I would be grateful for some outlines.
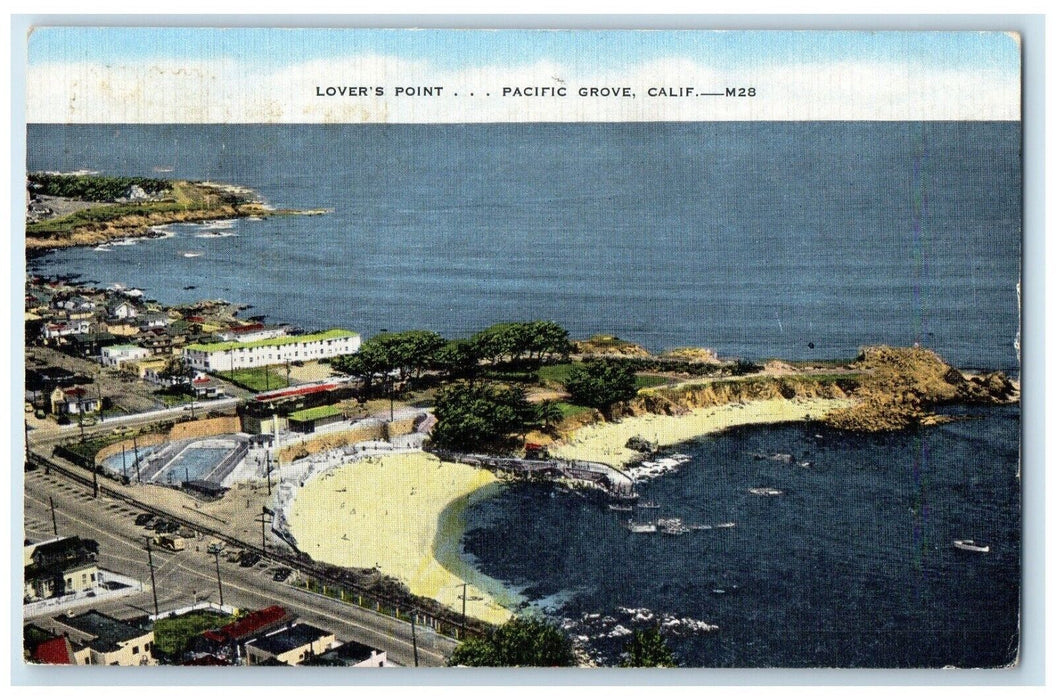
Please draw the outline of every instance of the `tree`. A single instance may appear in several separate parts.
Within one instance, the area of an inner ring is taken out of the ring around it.
[[[461,450],[486,449],[501,449],[507,447],[511,434],[522,434],[533,417],[533,409],[526,399],[522,389],[489,383],[471,384],[463,382],[444,388],[437,394],[434,411],[438,422],[432,432],[432,440],[438,447]]]
[[[541,423],[544,430],[549,430],[552,425],[560,421],[563,417],[563,413],[559,405],[554,400],[544,400],[535,406],[537,420]]]
[[[195,375],[195,371],[183,357],[173,356],[167,360],[165,366],[158,372],[158,376],[163,379],[171,381],[174,384],[180,385],[189,383]]]
[[[455,340],[449,342],[434,353],[433,360],[433,368],[444,373],[451,378],[469,378],[476,374],[480,359],[473,344],[466,340]]]
[[[623,363],[607,359],[591,359],[573,367],[565,384],[574,403],[595,408],[607,412],[613,404],[633,398],[637,393],[634,373]]]
[[[660,631],[659,626],[646,630],[636,630],[626,646],[626,658],[619,664],[623,667],[677,667],[675,660]]]
[[[456,648],[449,662],[453,666],[526,667],[567,667],[575,665],[575,657],[570,639],[557,626],[535,617],[515,617],[493,630],[484,639],[470,639],[463,642]]]

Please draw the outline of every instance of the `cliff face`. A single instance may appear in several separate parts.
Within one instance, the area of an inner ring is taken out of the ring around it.
[[[930,413],[933,407],[944,404],[959,403],[996,404],[1013,403],[1019,400],[1019,388],[1000,372],[977,376],[966,375],[951,366],[931,350],[919,348],[894,348],[880,347],[866,348],[850,367],[863,372],[860,387],[852,394],[859,402],[851,407],[834,411],[825,418],[826,422],[833,427],[849,430],[868,432],[899,429],[923,423],[934,423],[937,419]]]
[[[854,362],[827,375],[800,373],[788,364],[743,378],[707,380],[674,388],[645,390],[632,400],[612,406],[611,419],[647,414],[680,415],[695,409],[731,403],[783,398],[788,400],[812,398],[854,399],[854,406],[833,411],[822,419],[831,427],[857,432],[877,432],[939,422],[943,419],[930,411],[941,404],[995,404],[1014,403],[1019,400],[1019,387],[1000,372],[977,375],[967,375],[952,367],[933,351],[919,348],[894,348],[881,346],[866,348]],[[603,419],[600,413],[592,411],[565,421],[561,426],[563,432]]]
[[[641,393],[632,400],[613,407],[612,413],[613,419],[646,414],[679,415],[695,409],[731,403],[776,399],[815,398],[847,398],[846,388],[853,387],[853,380],[840,381],[820,380],[803,377],[754,377],[745,379],[716,381],[690,385],[670,390],[655,390]]]

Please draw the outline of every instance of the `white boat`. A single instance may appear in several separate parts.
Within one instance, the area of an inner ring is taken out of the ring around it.
[[[181,255],[186,258],[194,258],[199,257],[203,254],[200,252],[190,251],[192,252],[182,252]]]
[[[978,543],[971,539],[961,540],[953,540],[953,546],[958,549],[966,551],[981,553],[988,553],[990,550],[990,546]]]
[[[649,509],[659,509],[661,505],[653,501],[646,501],[638,504],[638,508]]]
[[[654,533],[657,531],[657,527],[656,523],[648,522],[650,523],[639,523],[629,519],[625,524],[625,526],[631,533]]]
[[[735,527],[736,524],[733,522],[723,522],[725,523],[721,523],[714,526],[716,528],[731,528]]]
[[[657,520],[656,526],[662,534],[681,535],[689,532],[690,528],[686,526],[680,518],[662,518]]]
[[[751,494],[763,496],[778,496],[783,494],[782,490],[770,487],[757,487],[755,488],[751,488],[747,491]]]
[[[633,509],[633,507],[629,505],[613,504],[608,504],[608,508],[613,511],[624,512],[631,512]]]

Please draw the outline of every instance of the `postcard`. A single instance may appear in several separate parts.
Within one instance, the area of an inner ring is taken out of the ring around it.
[[[27,664],[147,666],[316,667],[1014,668],[1021,658],[1020,283],[1024,222],[1020,35],[1000,31],[558,30],[348,29],[38,26],[29,37],[26,88],[25,290],[24,659]]]

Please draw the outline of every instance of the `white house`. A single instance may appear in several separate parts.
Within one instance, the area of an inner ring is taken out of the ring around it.
[[[361,341],[360,334],[346,330],[332,329],[321,333],[265,339],[248,342],[233,341],[217,343],[188,345],[183,351],[184,356],[193,368],[204,371],[225,372],[245,368],[282,364],[286,362],[307,361],[352,354],[358,351]]]
[[[86,319],[72,321],[61,321],[45,324],[42,333],[45,339],[50,339],[79,334],[85,334],[90,332],[93,324],[90,320]]]
[[[110,367],[118,367],[127,362],[142,360],[150,356],[151,352],[147,349],[134,345],[127,345],[116,345],[102,348],[101,353],[101,362],[103,366]]]
[[[123,319],[135,318],[138,314],[138,310],[135,305],[127,301],[119,301],[108,306],[108,314],[110,318]]]

